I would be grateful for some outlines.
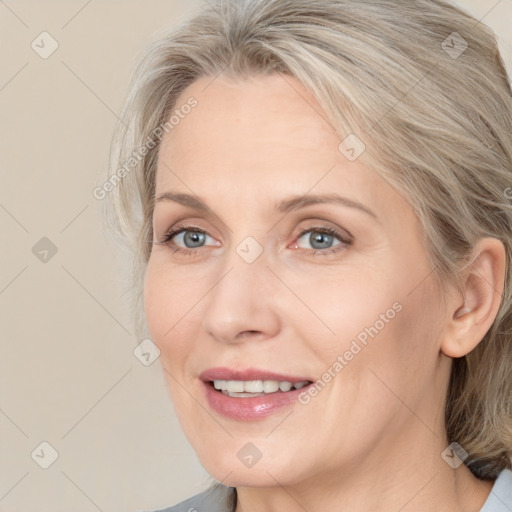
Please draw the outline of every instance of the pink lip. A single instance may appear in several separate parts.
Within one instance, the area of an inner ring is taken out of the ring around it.
[[[286,392],[279,391],[255,397],[247,398],[231,397],[215,389],[210,382],[214,380],[268,380],[287,381],[293,383],[304,381],[313,381],[309,378],[294,377],[256,369],[236,370],[225,368],[212,368],[201,373],[200,378],[203,382],[207,400],[211,408],[216,412],[226,417],[241,421],[252,421],[264,418],[297,401],[299,394],[309,386],[306,386],[299,390],[293,390]]]

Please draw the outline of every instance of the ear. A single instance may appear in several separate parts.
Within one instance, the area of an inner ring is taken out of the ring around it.
[[[504,287],[506,260],[506,252],[503,243],[495,238],[481,238],[474,248],[471,263],[463,270],[464,282],[463,297],[458,297],[448,302],[449,307],[448,318],[441,345],[441,352],[450,357],[455,358],[463,357],[475,348],[480,342],[493,324],[500,306]]]

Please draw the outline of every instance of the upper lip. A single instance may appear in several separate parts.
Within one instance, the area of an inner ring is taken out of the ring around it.
[[[202,381],[208,382],[216,380],[234,381],[267,380],[272,380],[282,382],[289,382],[293,384],[298,382],[311,381],[313,380],[305,377],[290,376],[261,369],[251,368],[243,370],[236,370],[225,367],[217,367],[204,370],[199,377]]]

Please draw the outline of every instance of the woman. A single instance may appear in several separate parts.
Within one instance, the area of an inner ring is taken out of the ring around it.
[[[140,338],[149,335],[160,351],[162,367],[179,420],[200,461],[217,482],[212,489],[166,511],[476,511],[512,511],[512,284],[512,92],[492,31],[451,5],[437,0],[316,0],[229,0],[217,2],[150,47],[140,60],[113,147],[108,216],[115,234],[135,250],[134,286]]]

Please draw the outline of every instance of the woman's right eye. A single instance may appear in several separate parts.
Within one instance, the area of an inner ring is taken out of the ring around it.
[[[203,230],[193,226],[178,225],[169,230],[160,241],[159,244],[163,245],[167,245],[175,252],[182,252],[188,254],[192,253],[194,248],[195,249],[203,247],[207,239],[215,240]],[[219,245],[217,242],[212,245]]]

